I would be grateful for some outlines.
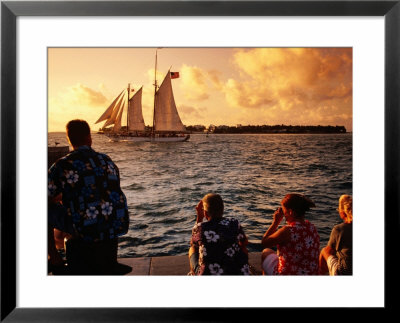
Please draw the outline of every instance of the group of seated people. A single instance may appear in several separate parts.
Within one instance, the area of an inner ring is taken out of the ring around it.
[[[352,197],[348,195],[342,195],[339,200],[338,213],[343,222],[333,227],[328,244],[320,251],[320,237],[315,227],[309,220],[305,219],[306,212],[315,205],[312,200],[302,194],[288,194],[281,200],[281,206],[274,212],[272,223],[264,234],[261,242],[263,249],[261,259],[262,275],[352,275]],[[193,228],[189,251],[190,271],[188,275],[249,275],[254,273],[248,262],[248,254],[246,246],[248,242],[242,226],[236,218],[223,217],[224,204],[220,195],[211,193],[204,196],[196,207],[197,216],[196,223]],[[278,228],[284,217],[286,224]]]

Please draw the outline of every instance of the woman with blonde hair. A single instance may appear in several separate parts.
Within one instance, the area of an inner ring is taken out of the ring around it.
[[[352,197],[349,195],[342,195],[339,199],[339,206],[338,211],[340,217],[344,222],[333,227],[327,246],[321,250],[319,261],[320,271],[321,274],[327,274],[329,271],[329,275],[352,275],[352,223],[353,219],[352,208]]]
[[[318,270],[319,242],[320,238],[315,226],[309,221],[305,219],[305,214],[311,207],[315,207],[314,201],[303,195],[294,193],[285,196],[281,202],[281,205],[273,215],[273,222],[264,235],[261,242],[264,249],[262,253],[262,264],[263,274],[268,275],[318,275]],[[287,224],[278,229],[278,227],[284,216]],[[277,254],[272,248],[277,247]]]

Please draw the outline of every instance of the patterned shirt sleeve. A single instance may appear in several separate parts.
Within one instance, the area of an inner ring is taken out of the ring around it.
[[[53,164],[48,171],[48,197],[53,198],[57,196],[57,195],[61,193],[62,184],[61,181],[61,175],[62,173],[60,169],[57,164]]]
[[[248,240],[241,225],[239,221],[238,222],[238,243],[241,249],[246,253],[247,253],[247,249],[246,247],[248,243]]]

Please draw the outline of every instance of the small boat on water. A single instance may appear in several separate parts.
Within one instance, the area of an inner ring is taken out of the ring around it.
[[[142,108],[142,87],[131,96],[134,91],[130,85],[119,94],[95,123],[105,121],[104,125],[98,133],[103,134],[114,140],[119,141],[152,142],[174,142],[187,141],[190,137],[180,118],[175,102],[172,87],[171,79],[178,78],[179,72],[171,72],[170,69],[159,87],[156,79],[157,63],[157,52],[156,50],[155,69],[155,82],[153,118],[153,124],[150,130],[146,129],[143,117]],[[123,119],[126,120],[126,125],[122,126]]]

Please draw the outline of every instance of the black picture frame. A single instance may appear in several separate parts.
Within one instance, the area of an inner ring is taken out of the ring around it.
[[[175,308],[91,308],[17,308],[16,275],[16,195],[17,191],[16,176],[16,135],[17,131],[16,116],[16,58],[17,54],[16,41],[17,34],[16,21],[19,16],[382,16],[385,20],[385,142],[384,169],[385,205],[381,207],[385,214],[385,307],[376,309],[380,316],[383,309],[386,313],[395,307],[394,296],[389,289],[398,286],[399,280],[393,270],[392,260],[397,254],[397,238],[399,234],[399,183],[400,157],[399,136],[400,82],[400,1],[320,1],[273,1],[263,0],[261,1],[27,1],[2,1],[1,6],[1,321],[12,322],[81,322],[89,321],[104,322],[151,321],[155,322],[168,321],[178,322],[211,320],[216,321],[236,321],[250,310],[257,313],[250,313],[253,318],[268,315],[270,309],[228,308],[201,309]],[[373,233],[371,233],[371,243],[373,243]],[[371,255],[371,265],[373,265],[373,255]],[[328,292],[320,297],[328,297]],[[323,316],[329,315],[327,310]]]

